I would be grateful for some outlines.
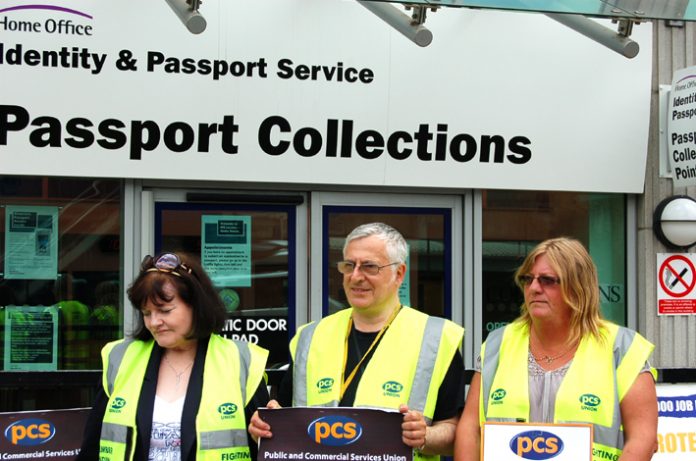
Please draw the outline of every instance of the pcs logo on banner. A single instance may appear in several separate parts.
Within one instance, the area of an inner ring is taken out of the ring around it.
[[[4,432],[4,436],[12,445],[27,446],[36,446],[47,442],[53,438],[56,433],[56,427],[51,423],[41,419],[24,419],[15,422],[7,427]]]
[[[533,430],[520,433],[513,437],[510,442],[510,448],[516,455],[528,460],[547,460],[558,455],[563,451],[564,445],[560,437],[552,433],[538,430]]]
[[[334,415],[332,416],[325,416],[314,420],[308,425],[307,432],[310,438],[320,445],[333,446],[341,446],[348,445],[357,441],[361,436],[363,432],[362,426],[356,421],[348,417],[342,416]]]

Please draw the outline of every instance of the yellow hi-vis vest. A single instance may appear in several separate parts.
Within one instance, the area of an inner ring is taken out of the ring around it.
[[[247,425],[244,409],[253,396],[264,375],[267,351],[255,345],[226,339],[216,335],[211,335],[205,360],[201,401],[196,418],[197,460],[250,460],[246,429]],[[100,461],[133,460],[136,443],[136,414],[141,387],[147,366],[155,341],[119,340],[107,344],[102,351],[104,367],[102,380],[104,389],[109,399],[103,419],[99,457]]]
[[[432,317],[404,305],[384,334],[366,367],[358,384],[353,406],[397,409],[403,402],[411,409],[423,414],[428,425],[432,424],[439,388],[456,352],[460,348],[464,331],[459,325],[439,317]],[[331,315],[319,321],[304,325],[292,339],[290,345],[293,362],[293,406],[339,406],[343,375],[343,366],[348,325],[353,309],[348,308]],[[440,459],[436,456],[426,456],[414,450],[414,459]]]
[[[621,453],[624,443],[620,409],[620,403],[643,368],[654,347],[651,343],[634,331],[605,321],[600,329],[604,344],[591,337],[582,338],[574,358],[557,392],[554,413],[554,423],[592,423],[594,432],[593,461],[617,460]],[[520,322],[514,322],[504,328],[491,332],[482,348],[481,388],[479,413],[481,425],[486,421],[530,422],[528,362],[529,326]]]

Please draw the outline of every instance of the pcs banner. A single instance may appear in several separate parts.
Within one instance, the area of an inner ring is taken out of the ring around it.
[[[273,438],[260,440],[258,461],[292,460],[351,461],[412,461],[412,450],[402,442],[401,426],[403,419],[403,415],[395,411],[360,408],[300,408],[259,409],[259,416],[272,427]]]
[[[79,452],[82,440],[85,423],[90,410],[88,407],[77,409],[36,411],[5,413],[0,413],[0,429],[3,433],[0,437],[0,459],[39,459],[49,461],[66,461],[74,459]]]

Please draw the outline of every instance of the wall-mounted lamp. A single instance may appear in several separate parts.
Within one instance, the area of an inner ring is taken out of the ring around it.
[[[168,4],[191,33],[196,34],[202,33],[206,28],[207,22],[203,16],[198,11],[201,1],[199,0],[165,0]]]
[[[653,231],[658,240],[668,248],[685,250],[690,247],[696,244],[696,200],[686,195],[679,195],[669,197],[661,201],[655,209],[653,216]]]

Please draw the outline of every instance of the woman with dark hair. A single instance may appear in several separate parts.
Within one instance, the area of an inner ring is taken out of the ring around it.
[[[268,351],[252,344],[226,339],[219,335],[226,320],[225,308],[210,279],[201,267],[192,257],[174,253],[163,253],[156,257],[146,256],[142,263],[140,273],[128,290],[128,297],[137,314],[137,324],[132,337],[108,343],[102,350],[103,371],[102,384],[87,423],[79,460],[147,460],[244,459],[255,458],[255,446],[246,432],[247,422],[258,406],[266,406],[269,397],[264,377]]]

